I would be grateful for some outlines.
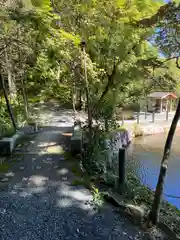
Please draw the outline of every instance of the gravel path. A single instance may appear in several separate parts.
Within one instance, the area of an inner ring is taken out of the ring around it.
[[[61,126],[67,122],[59,116],[54,116],[46,128],[36,138],[28,148],[28,152],[24,152],[23,160],[16,164],[12,170],[12,177],[7,188],[0,192],[0,239],[5,240],[69,240],[77,239],[96,240],[116,240],[140,239],[138,229],[131,225],[129,221],[119,215],[115,209],[108,205],[103,207],[99,212],[95,211],[93,207],[90,203],[92,196],[88,190],[81,186],[72,186],[72,182],[74,177],[70,169],[69,162],[62,157],[64,156],[57,153],[61,147],[65,147],[71,127]]]

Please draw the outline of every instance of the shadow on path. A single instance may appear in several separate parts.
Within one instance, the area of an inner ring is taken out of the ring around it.
[[[6,186],[0,193],[0,239],[5,240],[60,240],[87,239],[91,240],[95,239],[100,240],[120,239],[124,240],[133,239],[140,239],[138,231],[135,227],[130,224],[128,220],[118,214],[115,209],[105,204],[99,212],[94,210],[92,203],[92,196],[90,192],[82,186],[73,186],[72,183],[75,177],[71,171],[71,163],[64,159],[62,148],[67,151],[72,128],[68,127],[58,127],[55,122],[50,126],[44,126],[43,132],[39,133],[27,148],[23,150],[19,149],[19,153],[15,153],[12,159],[16,157],[16,163],[12,168],[9,174],[11,173],[11,179]],[[17,161],[17,158],[21,158],[21,161]]]

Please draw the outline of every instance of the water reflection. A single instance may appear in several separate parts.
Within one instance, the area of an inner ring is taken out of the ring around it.
[[[129,154],[127,168],[128,171],[133,171],[136,176],[140,178],[141,182],[149,187],[154,190],[156,186],[159,173],[162,156],[167,135],[165,134],[159,134],[157,135],[144,137],[136,139],[133,144],[130,145]],[[180,185],[179,187],[180,179],[180,144],[179,146],[180,138],[180,131],[178,131],[175,136],[173,142],[171,155],[169,161],[168,171],[165,183],[164,193],[167,194],[178,196],[180,197]],[[174,205],[180,209],[180,199],[171,198],[165,195],[164,194],[164,198]]]

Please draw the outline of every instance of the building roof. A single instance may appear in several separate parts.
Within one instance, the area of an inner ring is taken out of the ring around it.
[[[173,93],[171,92],[154,92],[149,95],[147,96],[150,98],[159,98],[160,99],[165,98],[169,96],[170,96],[175,99],[178,97]]]

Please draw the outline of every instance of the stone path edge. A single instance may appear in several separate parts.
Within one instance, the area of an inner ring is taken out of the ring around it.
[[[132,219],[132,217],[127,210],[128,209],[132,207],[132,208],[136,205],[132,205],[132,203],[124,202],[119,200],[118,198],[121,198],[121,195],[117,192],[115,192],[112,188],[108,188],[108,186],[106,191],[99,189],[99,193],[102,195],[104,200],[112,205],[119,208],[117,209],[124,215],[125,215],[130,218],[131,217]],[[166,234],[170,239],[175,240],[180,240],[180,236],[175,233],[170,227],[163,223],[160,220],[157,226],[160,230]],[[81,168],[82,176],[84,179],[87,175],[90,177],[85,168],[77,161],[79,165],[80,170]],[[93,184],[89,183],[89,190],[91,191],[93,190],[92,185]],[[142,227],[140,224],[138,225],[141,227]],[[94,185],[96,185],[95,183]]]

